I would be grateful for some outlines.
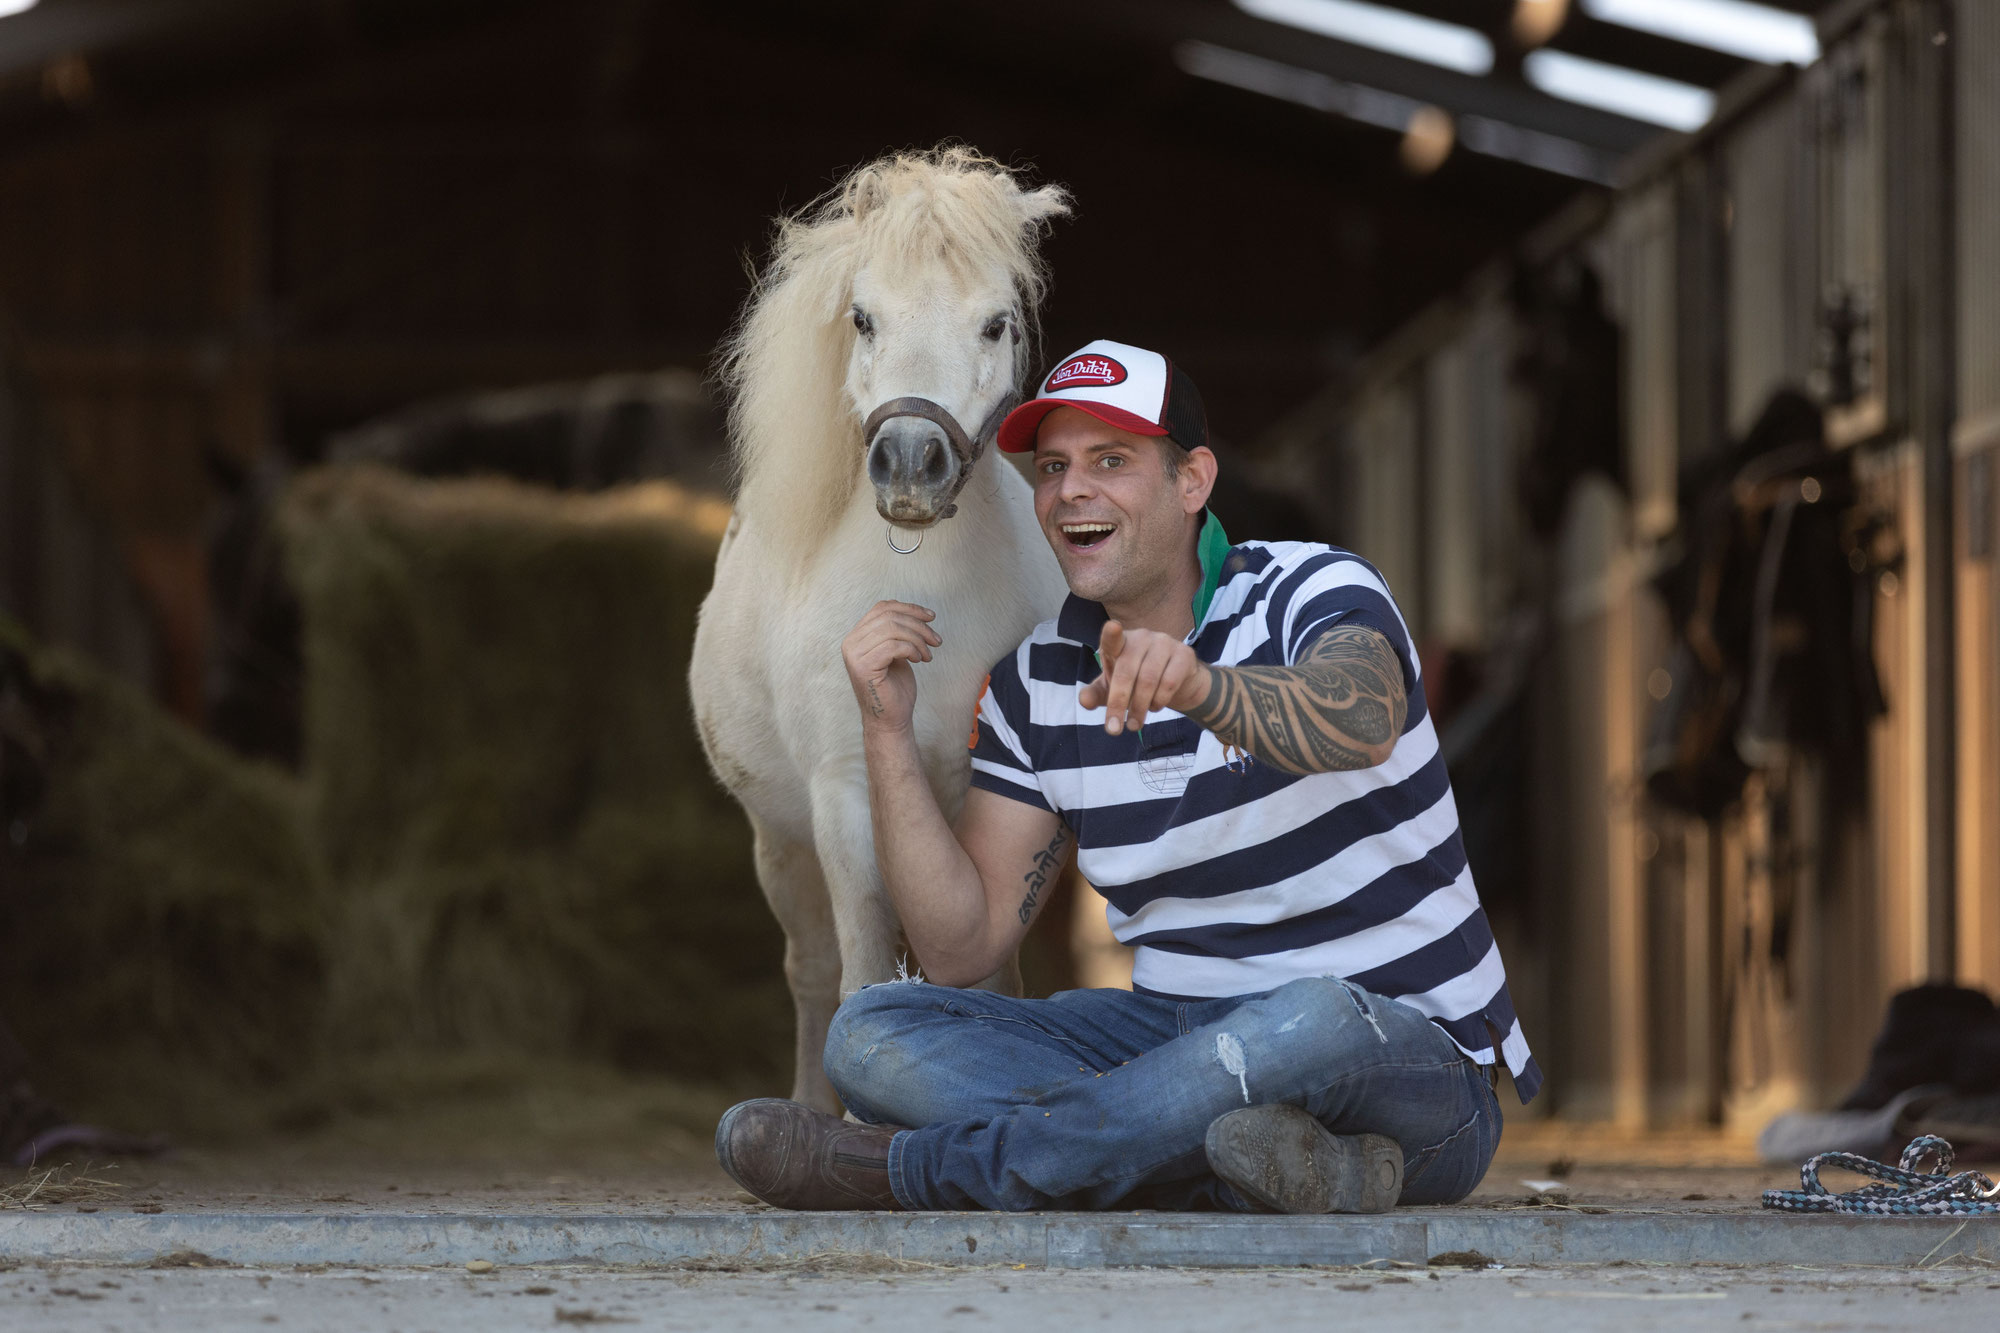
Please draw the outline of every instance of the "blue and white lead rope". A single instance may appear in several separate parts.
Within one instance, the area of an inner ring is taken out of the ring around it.
[[[1982,1173],[1970,1170],[1950,1175],[1954,1152],[1948,1141],[1932,1134],[1916,1137],[1902,1153],[1899,1166],[1891,1166],[1851,1152],[1827,1152],[1808,1159],[1801,1168],[1802,1190],[1765,1190],[1762,1206],[1785,1211],[1898,1216],[1945,1216],[2000,1214],[2000,1187]],[[1835,1166],[1875,1178],[1877,1182],[1840,1195],[1828,1192],[1817,1178],[1822,1166]],[[1933,1163],[1928,1171],[1918,1169],[1928,1160]]]

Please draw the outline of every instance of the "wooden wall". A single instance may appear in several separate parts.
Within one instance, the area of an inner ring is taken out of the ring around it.
[[[1573,488],[1561,531],[1545,546],[1519,539],[1498,562],[1516,605],[1545,607],[1544,650],[1526,706],[1534,731],[1532,834],[1546,898],[1508,959],[1559,1113],[1632,1125],[1710,1123],[1752,1131],[1780,1109],[1833,1103],[1858,1079],[1890,994],[1929,979],[2000,989],[2000,379],[2000,139],[1985,131],[2000,109],[2000,14],[1992,6],[1889,0],[1858,9],[1815,69],[1766,79],[1705,136],[1647,167],[1607,213],[1537,237],[1523,255],[1575,254],[1597,269],[1623,340],[1624,490],[1589,475]],[[1836,793],[1855,778],[1803,753],[1753,776],[1735,810],[1710,823],[1662,809],[1643,794],[1641,749],[1672,647],[1653,577],[1674,555],[1677,471],[1745,430],[1782,386],[1801,386],[1828,403],[1829,437],[1852,458],[1866,510],[1887,521],[1871,551],[1883,564],[1866,591],[1887,712],[1871,726],[1861,807],[1843,807]],[[1510,422],[1485,447],[1515,465],[1525,409],[1503,386],[1461,402],[1465,330],[1511,317],[1504,267],[1387,341],[1354,391],[1292,435],[1347,440],[1352,494],[1367,498],[1350,540],[1382,542],[1397,566],[1429,575],[1413,612],[1421,630],[1471,640],[1462,532],[1440,533],[1438,497],[1415,504],[1404,479],[1418,460],[1457,459],[1464,419]],[[1408,407],[1410,384],[1431,385],[1428,412]],[[1955,100],[1940,97],[1948,58]]]

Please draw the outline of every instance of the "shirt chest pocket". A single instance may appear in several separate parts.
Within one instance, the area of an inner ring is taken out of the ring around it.
[[[1177,797],[1183,794],[1193,773],[1202,732],[1198,724],[1186,717],[1147,722],[1141,731],[1136,773],[1142,785],[1157,796]]]

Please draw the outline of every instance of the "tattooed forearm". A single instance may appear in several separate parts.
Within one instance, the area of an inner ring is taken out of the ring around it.
[[[1035,854],[1033,865],[1023,879],[1029,888],[1016,914],[1024,925],[1030,922],[1043,889],[1060,869],[1070,833],[1066,825],[1059,825],[1048,846]]]
[[[1212,668],[1208,698],[1186,713],[1221,739],[1284,771],[1298,774],[1364,768],[1383,761],[1401,732],[1408,708],[1400,664],[1386,638],[1375,630],[1358,626],[1335,626],[1316,639],[1298,664],[1285,667]]]

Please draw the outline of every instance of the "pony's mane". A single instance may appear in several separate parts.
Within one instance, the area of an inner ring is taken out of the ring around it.
[[[1068,211],[1068,194],[1057,186],[1025,190],[1008,169],[966,146],[942,145],[929,151],[896,153],[857,169],[819,199],[776,221],[770,259],[756,279],[738,325],[722,346],[718,378],[729,399],[729,420],[739,503],[809,550],[846,507],[861,476],[861,443],[854,405],[846,401],[845,378],[854,332],[847,316],[852,280],[865,264],[889,281],[940,261],[966,276],[1000,267],[1013,279],[1024,331],[1016,346],[1015,382],[1028,370],[1039,328],[1038,309],[1048,279],[1037,249],[1047,221]]]

